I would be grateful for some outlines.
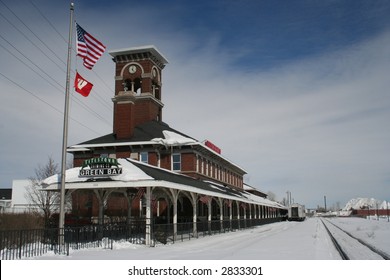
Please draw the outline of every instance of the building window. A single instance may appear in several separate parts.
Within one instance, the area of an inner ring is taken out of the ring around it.
[[[148,164],[148,152],[140,152],[139,159],[141,162]]]
[[[175,171],[180,171],[181,169],[181,154],[175,153],[176,154],[172,154],[172,170]]]

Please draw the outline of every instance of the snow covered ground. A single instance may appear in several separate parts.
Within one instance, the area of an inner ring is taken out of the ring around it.
[[[159,245],[153,248],[142,245],[136,245],[125,242],[114,243],[114,249],[110,250],[98,248],[71,251],[69,256],[54,255],[50,253],[38,258],[43,260],[54,259],[87,260],[146,260],[150,259],[169,260],[202,260],[207,259],[212,260],[273,260],[339,260],[340,256],[334,248],[319,218],[309,218],[302,222],[282,222],[260,226],[252,229],[227,233],[218,235],[203,237],[169,245]],[[357,218],[332,218],[331,221],[390,255],[390,223],[385,220],[380,221]]]
[[[42,280],[50,277],[39,274],[41,270],[50,267],[55,275],[60,270],[60,279],[67,279],[81,276],[100,279],[110,278],[121,279],[172,279],[172,275],[165,278],[161,274],[158,278],[146,276],[130,277],[127,269],[145,267],[161,268],[174,267],[210,268],[214,272],[213,277],[207,276],[198,277],[186,275],[185,279],[253,279],[261,276],[247,275],[226,275],[222,277],[221,273],[225,267],[263,267],[263,276],[273,276],[265,279],[279,279],[293,275],[301,280],[321,277],[352,277],[356,279],[362,279],[389,275],[389,261],[372,261],[367,259],[354,261],[335,261],[340,259],[339,255],[334,248],[319,218],[309,218],[302,222],[283,222],[260,226],[252,229],[205,237],[168,245],[159,245],[153,248],[142,245],[135,245],[124,242],[115,242],[113,250],[97,248],[71,251],[69,256],[54,255],[50,253],[29,261],[8,261],[2,264],[2,276],[11,275],[17,279],[26,278],[26,274],[37,273]],[[371,220],[359,218],[331,218],[332,222],[385,252],[390,255],[390,222],[386,220]],[[20,262],[25,269],[19,269]],[[175,279],[184,279],[182,276]],[[48,260],[61,260],[55,262]],[[72,262],[67,260],[78,260]]]

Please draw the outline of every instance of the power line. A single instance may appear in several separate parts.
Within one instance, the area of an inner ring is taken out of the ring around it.
[[[63,89],[65,88],[61,85],[54,79],[45,71],[30,59],[25,55],[11,43],[0,34],[0,38],[1,38],[6,42],[15,50],[27,60],[42,72],[48,77],[51,79],[59,86]],[[8,49],[4,46],[5,45],[0,44],[1,47],[7,51],[7,52],[18,60],[26,66],[32,71],[38,75],[58,90],[60,90],[47,79],[37,72],[30,66],[28,65],[21,59],[14,54]]]
[[[57,59],[59,59],[66,67],[66,63],[58,56],[56,52],[55,52],[42,40],[36,35],[34,31],[29,28],[28,25],[25,24],[23,20],[22,20],[1,0],[0,1],[23,25],[41,42]],[[17,30],[21,32],[16,26],[12,24]],[[48,57],[43,51],[41,52],[44,53],[46,57]],[[33,45],[40,49],[41,48],[37,47],[35,44]],[[53,63],[55,63],[54,60]],[[8,22],[8,19],[7,20]]]
[[[29,94],[41,102],[48,106],[55,111],[60,114],[63,115],[63,112],[43,99],[37,95],[32,92],[33,91],[28,90],[7,76],[0,72],[0,75],[16,86]],[[70,118],[71,120],[75,122],[93,132],[99,135],[100,133],[83,124],[77,120],[71,117]]]
[[[7,40],[1,35],[0,34],[0,38],[1,38],[5,41],[11,46],[21,55],[41,71],[48,77],[54,81],[55,83],[61,87],[61,89],[57,88],[54,84],[44,77],[30,66],[16,56],[4,46],[1,43],[0,46],[17,59],[32,71],[38,75],[46,81],[55,88],[61,93],[63,93],[64,87],[60,84],[45,71],[35,63],[26,56],[20,51],[11,43]],[[101,120],[105,122],[110,125],[107,121],[107,120],[94,110],[82,102],[76,99],[75,102],[84,108],[84,109],[98,117]]]
[[[94,71],[93,71],[100,81],[108,88],[110,92],[115,94],[115,91],[107,85],[107,83],[97,74],[99,73],[97,73]]]
[[[64,72],[66,71],[62,68],[64,67],[57,64],[59,63],[57,63],[49,57],[47,55],[42,49],[38,46],[29,38],[17,27],[7,18],[5,17],[3,13],[0,12],[0,15],[13,27],[27,40],[34,46],[46,57],[52,62],[61,70]]]
[[[33,2],[34,1],[30,1],[30,2],[32,5],[46,21],[56,32],[63,40],[66,44],[68,43],[66,39],[62,35],[50,21]]]
[[[58,85],[61,89],[57,88],[54,84],[44,77],[30,66],[24,62],[5,47],[2,44],[2,46],[6,51],[17,59],[32,71],[38,75],[47,82],[54,87],[61,93],[63,94],[64,87],[60,84],[50,75],[25,55],[10,42],[7,39],[0,35],[3,40],[5,41],[14,49],[27,60]],[[2,13],[0,11],[0,15],[12,26],[26,39],[42,53],[46,57],[64,72],[66,71],[60,66],[52,59],[23,32]],[[21,18],[17,16],[15,12],[10,8],[1,0],[0,1],[2,3],[40,42],[65,65],[67,64],[45,43],[39,37],[34,31],[25,24]],[[96,117],[110,125],[107,121],[107,119],[102,116],[97,112],[89,107],[85,103],[75,99],[74,101],[79,105],[89,112],[95,115]],[[61,38],[66,42],[66,40],[55,27],[48,18],[46,18],[36,5],[35,5],[30,1],[33,6],[38,10],[39,14],[43,17]],[[90,97],[94,98],[105,107],[110,110],[112,109],[101,96],[96,91],[96,87],[94,88],[96,93]],[[95,71],[94,72],[104,84],[108,87]]]
[[[54,25],[44,14],[39,8],[39,7],[35,5],[31,0],[30,2],[32,5],[38,12],[42,17],[53,29],[63,40],[66,44],[67,42],[67,41],[57,29]],[[97,94],[93,95],[97,100],[97,101],[108,109],[111,110],[111,107],[107,104],[107,100],[101,97],[98,90],[97,92],[96,90],[96,86],[94,91]],[[92,71],[96,76],[103,84],[105,86],[113,93],[114,93],[113,89],[109,87],[105,81],[101,78],[97,72],[93,71]],[[75,51],[74,46],[72,46],[72,51],[73,49],[74,54],[76,54],[76,49]],[[73,69],[72,72],[73,73],[74,73]]]

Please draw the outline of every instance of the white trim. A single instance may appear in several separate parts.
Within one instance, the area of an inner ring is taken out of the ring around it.
[[[127,188],[154,187],[170,188],[178,190],[191,192],[202,195],[206,195],[216,197],[253,204],[273,207],[280,208],[285,208],[277,203],[261,197],[256,196],[246,192],[243,192],[243,197],[239,197],[232,195],[219,193],[211,191],[199,189],[195,187],[190,186],[166,181],[156,180],[141,180],[139,181],[124,182],[122,181],[106,181],[86,182],[68,183],[64,186],[67,190],[100,188],[104,189]],[[54,184],[44,188],[44,190],[51,191],[59,189],[59,185]]]
[[[123,55],[137,53],[147,51],[149,51],[159,59],[164,64],[168,64],[169,62],[162,54],[154,45],[145,45],[147,46],[133,47],[129,48],[125,48],[114,50],[109,51],[109,54],[113,57],[115,57],[119,55]]]
[[[128,142],[110,143],[91,144],[82,144],[74,145],[68,148],[68,152],[69,151],[73,148],[81,149],[84,148],[88,148],[105,147],[124,146],[143,145],[154,145],[159,144],[153,141],[142,141],[138,142]]]

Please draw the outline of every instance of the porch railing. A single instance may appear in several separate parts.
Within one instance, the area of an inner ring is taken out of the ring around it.
[[[219,221],[221,220],[204,221],[177,223],[176,228],[173,223],[167,224],[154,224],[152,227],[152,237],[154,244],[163,243],[161,244],[173,243],[206,236],[224,233],[232,231],[242,230],[270,223],[281,221],[281,218],[269,218],[265,219],[246,219],[248,220],[240,219],[227,220]]]

